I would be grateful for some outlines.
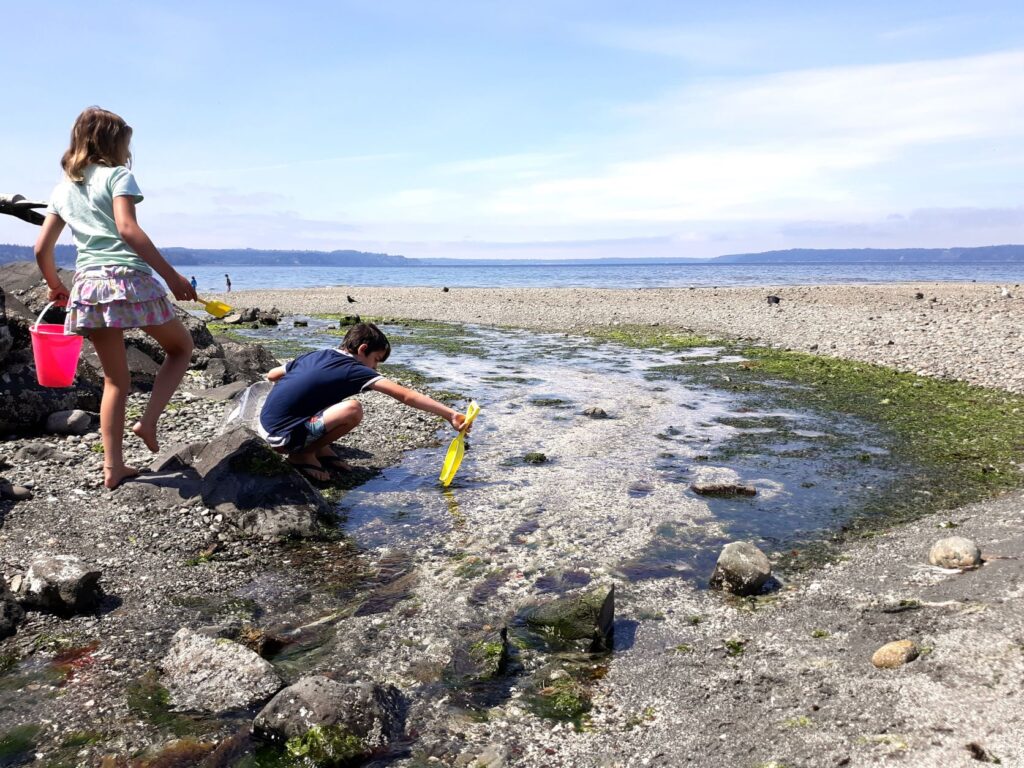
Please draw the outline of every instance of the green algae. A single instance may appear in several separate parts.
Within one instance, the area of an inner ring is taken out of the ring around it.
[[[230,461],[230,466],[233,472],[241,472],[263,477],[274,477],[286,475],[291,471],[286,462],[281,456],[269,448],[259,446],[241,455],[233,457]]]
[[[353,764],[367,755],[368,751],[362,740],[342,726],[334,725],[322,726],[318,724],[302,735],[288,739],[285,745],[285,753],[295,766],[315,766],[319,768],[334,768]]]
[[[198,734],[203,730],[199,723],[185,716],[172,712],[169,691],[159,684],[156,670],[151,670],[127,686],[126,699],[129,710],[156,727],[169,731],[178,737]]]
[[[387,336],[393,350],[406,346],[422,346],[446,354],[457,354],[485,358],[487,349],[480,344],[478,336],[462,325],[435,321],[405,320],[377,317],[360,317],[361,321],[380,325]],[[346,326],[336,329],[325,329],[317,332],[327,335],[344,337],[348,330]],[[319,319],[334,320],[343,322],[346,315],[328,314],[315,315]]]
[[[30,759],[34,750],[36,739],[42,729],[37,725],[22,725],[9,730],[0,737],[0,765],[15,765],[22,764]]]
[[[585,713],[589,712],[592,706],[590,692],[571,677],[567,676],[554,681],[550,685],[540,689],[530,700],[530,707],[538,716],[559,720],[578,721]]]
[[[782,404],[786,407],[848,415],[879,429],[891,443],[891,456],[886,460],[861,452],[857,461],[903,468],[896,487],[877,492],[861,506],[847,527],[846,535],[869,535],[891,524],[909,521],[939,509],[959,506],[1024,486],[1020,465],[1024,460],[1024,396],[959,382],[922,377],[872,364],[713,339],[651,327],[629,326],[594,330],[591,336],[637,348],[682,349],[713,346],[744,359],[735,361],[719,359],[715,364],[678,363],[651,371],[653,377],[675,377],[744,395],[758,405]],[[763,449],[765,436],[747,432],[739,437],[742,443],[720,448],[713,457],[719,460],[746,453],[751,455]],[[738,427],[777,426],[763,418],[744,417],[720,420]],[[841,434],[816,441],[834,447],[846,441]],[[800,553],[802,562],[814,561],[819,553],[815,547]],[[792,436],[783,429],[782,437]]]

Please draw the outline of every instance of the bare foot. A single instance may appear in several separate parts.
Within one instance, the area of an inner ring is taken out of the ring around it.
[[[151,452],[156,453],[159,451],[156,428],[147,429],[140,420],[132,426],[133,433],[142,440]]]
[[[126,479],[140,475],[140,470],[126,465],[117,467],[105,465],[103,469],[104,473],[104,486],[111,490],[116,488]]]

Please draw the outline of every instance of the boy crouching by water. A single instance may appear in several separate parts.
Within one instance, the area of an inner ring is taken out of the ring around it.
[[[393,382],[378,374],[376,368],[390,355],[390,345],[384,333],[373,323],[358,323],[348,330],[339,348],[310,352],[270,371],[266,377],[275,384],[266,399],[259,418],[259,432],[275,451],[287,454],[290,462],[310,480],[324,482],[330,479],[329,469],[349,471],[350,467],[334,453],[331,444],[354,429],[362,421],[363,409],[358,400],[346,399],[368,390],[385,393],[404,404],[444,418],[458,432],[466,417],[449,407],[427,396]]]

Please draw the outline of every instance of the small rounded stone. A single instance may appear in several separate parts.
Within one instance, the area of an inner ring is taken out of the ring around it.
[[[977,567],[981,562],[981,551],[975,542],[963,537],[955,536],[939,540],[933,545],[929,553],[929,564],[945,568],[970,568]]]
[[[876,667],[882,669],[892,669],[914,660],[919,656],[919,649],[911,640],[902,640],[888,643],[876,650],[871,659],[872,664]]]

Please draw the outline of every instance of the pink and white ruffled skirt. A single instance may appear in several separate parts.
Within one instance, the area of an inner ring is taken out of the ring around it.
[[[153,276],[130,267],[118,266],[89,267],[75,274],[67,306],[65,333],[87,336],[92,330],[104,328],[135,328],[161,325],[175,318],[174,310],[163,285]]]

